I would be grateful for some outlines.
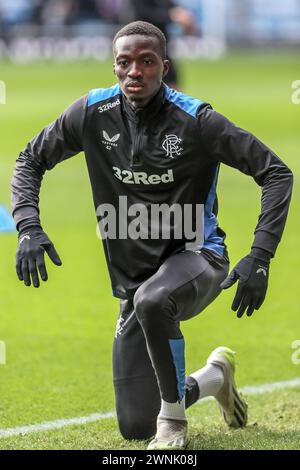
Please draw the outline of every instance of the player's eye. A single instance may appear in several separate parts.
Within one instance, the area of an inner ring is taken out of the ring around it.
[[[128,61],[124,59],[125,60],[122,60],[118,61],[118,65],[122,67],[126,67],[128,65]]]
[[[149,58],[145,58],[144,61],[145,64],[150,65],[153,63],[153,60]]]

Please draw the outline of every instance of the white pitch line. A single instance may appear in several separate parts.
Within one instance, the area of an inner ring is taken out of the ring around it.
[[[106,413],[94,413],[84,417],[77,417],[66,419],[62,419],[41,423],[40,424],[26,425],[13,428],[0,429],[0,438],[5,438],[20,435],[24,435],[36,432],[39,432],[62,428],[67,426],[78,425],[116,417],[116,412],[108,412]],[[255,386],[246,386],[240,389],[243,394],[250,395],[254,395],[267,393],[275,390],[295,387],[300,386],[300,377],[291,380],[278,382],[268,383]],[[203,399],[198,402],[200,404],[208,399],[212,397],[208,397]]]
[[[250,395],[265,394],[263,393],[271,392],[278,389],[282,389],[295,387],[300,386],[300,377],[297,377],[297,378],[290,380],[278,382],[263,384],[256,386],[246,386],[241,389],[242,393],[244,393]]]
[[[243,394],[248,395],[256,395],[271,392],[275,390],[295,387],[300,386],[300,377],[286,381],[283,381],[270,383],[262,384],[255,386],[245,386],[242,388],[238,388]],[[196,403],[198,406],[204,402],[213,400],[213,397],[205,397]],[[0,431],[0,438],[1,436],[1,429]]]
[[[78,417],[66,419],[61,419],[53,421],[46,422],[38,424],[20,426],[14,428],[0,429],[0,438],[4,438],[13,436],[18,435],[23,435],[42,431],[46,431],[54,429],[58,429],[64,427],[74,425],[79,425],[87,423],[93,422],[104,419],[113,418],[117,415],[113,412],[109,412],[107,413],[94,413],[90,415],[83,417]]]

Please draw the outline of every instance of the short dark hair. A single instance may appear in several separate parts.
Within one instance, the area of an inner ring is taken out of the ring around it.
[[[141,35],[149,37],[156,37],[158,40],[160,45],[162,58],[165,59],[166,57],[166,38],[163,32],[158,28],[152,24],[148,22],[142,21],[136,21],[128,24],[118,31],[114,37],[113,42],[113,50],[115,47],[115,43],[120,37],[132,35]]]

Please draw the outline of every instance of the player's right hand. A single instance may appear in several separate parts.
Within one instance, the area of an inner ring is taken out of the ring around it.
[[[40,226],[34,226],[20,232],[19,235],[18,246],[16,258],[16,270],[19,280],[24,282],[25,286],[30,286],[32,281],[33,286],[37,288],[40,284],[38,272],[39,272],[40,276],[43,281],[47,281],[48,277],[44,257],[45,250],[53,263],[60,266],[62,262],[53,244]]]

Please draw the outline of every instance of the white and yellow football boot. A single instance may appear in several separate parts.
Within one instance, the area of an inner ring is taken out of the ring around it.
[[[229,427],[238,428],[246,426],[247,422],[247,411],[248,405],[242,396],[238,391],[236,386],[234,377],[235,371],[235,352],[226,347],[217,347],[210,355],[207,361],[207,364],[212,364],[221,367],[224,375],[224,382],[221,388],[215,397],[218,402],[222,416]]]

